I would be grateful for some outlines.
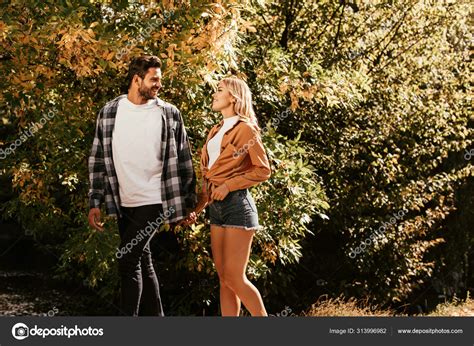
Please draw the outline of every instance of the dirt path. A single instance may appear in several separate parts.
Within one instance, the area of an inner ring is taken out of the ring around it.
[[[66,287],[60,283],[51,281],[46,274],[21,271],[0,271],[0,315],[13,316],[110,316],[116,315],[115,307],[108,302],[103,301],[93,292],[89,291],[82,287]],[[428,316],[474,316],[474,300],[470,299],[463,303],[439,305],[435,311],[431,312]],[[354,316],[361,315],[351,306],[347,304],[343,306],[335,306],[325,312],[329,314],[345,311],[344,316],[352,311]]]
[[[113,314],[112,310],[100,304],[94,294],[81,287],[61,287],[60,283],[54,282],[45,274],[20,271],[0,271],[0,315],[17,316],[63,316],[108,315]]]

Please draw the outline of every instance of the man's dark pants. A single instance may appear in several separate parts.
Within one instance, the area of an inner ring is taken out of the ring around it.
[[[118,224],[121,241],[120,247],[121,251],[121,256],[118,260],[121,283],[121,314],[131,316],[164,316],[160,295],[158,279],[153,266],[152,258],[150,248],[150,240],[156,232],[156,224],[162,220],[162,204],[149,205],[134,207],[121,207],[122,217],[118,217]]]

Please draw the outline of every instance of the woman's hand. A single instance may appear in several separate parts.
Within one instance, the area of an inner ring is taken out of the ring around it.
[[[230,192],[226,184],[225,183],[214,189],[211,195],[211,197],[212,199],[220,201],[224,199],[228,194]]]
[[[179,226],[188,226],[195,223],[197,219],[197,215],[195,211],[191,212],[189,216],[183,220],[178,223]]]
[[[201,192],[203,193],[198,194],[199,198],[197,204],[194,209],[186,218],[182,220],[177,223],[178,226],[188,226],[195,223],[197,220],[198,215],[202,212],[207,205],[207,196],[205,192]]]

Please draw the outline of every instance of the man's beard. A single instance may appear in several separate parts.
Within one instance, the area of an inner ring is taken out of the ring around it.
[[[154,89],[150,88],[142,87],[138,90],[140,96],[146,100],[152,99],[156,97],[156,95],[152,90]]]

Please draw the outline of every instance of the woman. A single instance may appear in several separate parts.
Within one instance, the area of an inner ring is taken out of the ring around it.
[[[220,303],[222,316],[239,316],[241,301],[252,316],[268,316],[259,291],[246,277],[246,270],[250,254],[253,236],[259,226],[257,208],[248,188],[268,179],[271,172],[266,154],[260,136],[260,132],[252,105],[251,93],[246,83],[238,78],[225,78],[219,84],[217,92],[213,96],[212,110],[221,112],[224,119],[210,130],[201,155],[201,169],[203,177],[203,188],[196,211],[198,213],[208,206],[211,228],[211,245],[213,258],[220,282]],[[193,213],[189,220],[193,222],[197,214]]]

